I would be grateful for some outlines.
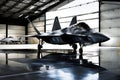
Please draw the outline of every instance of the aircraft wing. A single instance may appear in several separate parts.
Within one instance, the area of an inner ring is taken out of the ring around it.
[[[37,35],[25,35],[25,37],[34,37],[38,38],[49,37],[59,37],[63,36],[76,37],[86,37],[86,35],[74,34],[57,34],[45,35],[39,35],[35,34]]]
[[[26,36],[21,36],[24,37],[37,37],[39,35],[24,35]]]
[[[23,37],[34,37],[38,38],[49,37],[60,37],[61,35],[62,34],[58,35],[39,35],[35,34],[37,35],[26,35]]]
[[[48,40],[48,43],[57,44],[62,44],[62,42],[53,41],[56,40],[61,41],[62,40],[64,45],[65,42],[65,44],[74,43],[79,43],[79,42],[83,44],[85,44],[87,42],[88,43],[87,35],[77,34],[64,34],[56,35],[52,34],[54,35],[28,35],[25,37],[35,37],[39,39],[42,39],[46,41]],[[49,42],[50,39],[51,42]]]

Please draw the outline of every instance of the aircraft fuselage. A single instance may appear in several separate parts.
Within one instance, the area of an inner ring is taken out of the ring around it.
[[[76,43],[87,44],[92,44],[102,42],[109,40],[110,39],[106,36],[98,32],[94,32],[90,29],[88,30],[83,27],[79,26],[73,26],[59,30],[56,30],[50,33],[44,33],[41,35],[45,37],[41,37],[45,42],[53,44],[60,44],[58,45],[63,44],[72,44]]]

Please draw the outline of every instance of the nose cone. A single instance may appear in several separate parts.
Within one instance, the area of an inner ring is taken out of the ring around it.
[[[104,42],[110,40],[110,38],[104,35],[101,35],[101,39],[102,37],[101,42]]]
[[[92,37],[94,43],[104,42],[109,40],[111,39],[106,36],[100,33],[94,33],[93,32]]]

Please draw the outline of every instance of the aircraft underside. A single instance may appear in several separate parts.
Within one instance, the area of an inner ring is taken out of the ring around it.
[[[109,39],[110,38],[108,38],[105,36],[101,34],[95,33],[89,36],[90,37],[86,36],[76,36],[64,34],[60,36],[52,36],[54,37],[50,36],[42,37],[42,40],[48,43],[53,44],[60,44],[58,45],[66,44],[70,44],[79,43],[83,45],[88,45],[97,43],[102,42],[103,42]]]
[[[86,40],[82,40],[82,38],[78,37],[68,36],[70,37],[64,36],[60,37],[44,37],[43,40],[48,43],[53,44],[59,44],[60,45],[65,44],[69,44],[80,43],[84,43],[87,39]]]

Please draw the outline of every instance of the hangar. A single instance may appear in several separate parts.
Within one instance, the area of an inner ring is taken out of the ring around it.
[[[120,58],[120,53],[119,30],[120,26],[119,25],[120,15],[119,17],[120,9],[120,1],[116,0],[1,0],[0,3],[0,61],[0,80],[20,80],[18,79],[27,80],[67,80],[119,80],[120,78],[119,70],[120,64],[119,62]]]

